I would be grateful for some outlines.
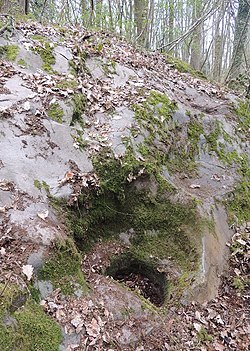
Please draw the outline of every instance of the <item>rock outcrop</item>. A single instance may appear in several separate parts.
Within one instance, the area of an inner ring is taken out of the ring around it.
[[[106,33],[89,33],[82,29],[45,27],[30,23],[19,24],[11,41],[0,37],[0,122],[1,126],[0,177],[0,205],[1,223],[0,250],[2,295],[23,296],[30,309],[29,295],[38,294],[46,312],[60,324],[63,330],[63,339],[57,338],[51,349],[46,346],[41,350],[56,350],[59,344],[61,350],[80,350],[79,345],[85,345],[85,349],[114,350],[151,350],[160,329],[165,339],[171,327],[171,320],[176,302],[188,305],[190,301],[203,302],[211,300],[217,295],[221,276],[227,265],[228,253],[227,245],[240,221],[249,221],[249,119],[249,102],[239,99],[235,94],[204,79],[178,70],[163,54],[141,52],[122,40]],[[0,329],[21,321],[10,313],[12,303],[5,309]],[[170,341],[162,341],[159,350],[172,350]]]

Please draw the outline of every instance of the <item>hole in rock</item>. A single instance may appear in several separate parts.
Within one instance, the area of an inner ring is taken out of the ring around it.
[[[156,306],[159,307],[163,305],[165,299],[167,282],[166,279],[165,274],[158,272],[151,264],[127,255],[122,255],[111,263],[110,267],[106,270],[106,274],[113,277],[116,280],[123,283],[127,286],[132,290],[138,289],[140,293],[143,297],[147,299]]]

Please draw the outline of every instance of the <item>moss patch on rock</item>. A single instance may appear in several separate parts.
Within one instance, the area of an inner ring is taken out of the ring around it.
[[[16,45],[5,45],[0,47],[0,58],[3,58],[10,61],[15,61],[18,55],[19,51],[19,47]]]
[[[74,244],[70,239],[68,239],[61,243],[57,243],[52,256],[46,261],[44,265],[38,273],[38,279],[43,280],[48,280],[52,283],[54,288],[60,288],[63,294],[66,295],[72,294],[74,291],[80,288],[83,292],[87,292],[88,288],[83,274],[81,270],[81,256]]]
[[[235,112],[239,119],[238,121],[239,125],[239,129],[238,130],[239,134],[241,134],[243,138],[247,137],[248,134],[249,136],[250,120],[250,99],[247,99],[243,100],[239,100],[237,104],[234,108]]]
[[[78,83],[75,79],[71,79],[65,78],[64,79],[57,83],[56,86],[57,88],[62,89],[76,89],[78,85]]]
[[[228,211],[229,219],[229,223],[241,222],[239,223],[245,222],[250,220],[250,166],[248,157],[245,155],[241,155],[243,156],[238,156],[238,165],[239,169],[238,172],[241,178],[241,179],[236,186],[233,192],[230,193],[225,203]]]
[[[54,71],[52,66],[56,63],[56,59],[53,51],[54,45],[46,41],[43,37],[42,37],[38,39],[41,43],[32,49],[34,52],[39,54],[43,62],[42,69],[48,73],[52,74],[55,72]]]
[[[1,283],[0,286],[0,290],[2,291],[0,305],[0,349],[3,351],[11,351],[15,350],[22,351],[35,351],[39,350],[48,351],[58,351],[62,338],[60,327],[50,318],[46,315],[40,306],[36,304],[32,298],[28,296],[27,292],[24,292],[16,286],[8,284],[5,289]],[[23,303],[17,303],[18,300]]]
[[[207,79],[204,73],[200,71],[196,70],[190,66],[187,62],[181,60],[168,54],[167,56],[166,54],[167,61],[171,66],[179,71],[179,72],[184,73],[188,73],[197,78],[206,79]]]
[[[170,100],[166,95],[158,92],[151,92],[149,96],[145,102],[134,107],[135,116],[140,128],[140,133],[144,140],[138,147],[138,152],[146,159],[156,160],[159,168],[165,166],[171,173],[182,172],[192,175],[196,168],[196,159],[199,154],[199,142],[200,136],[204,131],[200,119],[190,116],[190,122],[180,126],[178,122],[173,119],[173,115],[177,110],[177,106],[175,102]]]
[[[74,94],[73,99],[72,97],[73,109],[72,120],[70,125],[73,125],[78,122],[83,129],[84,126],[83,113],[84,113],[86,109],[87,101],[86,96],[83,94]]]
[[[64,111],[63,109],[58,102],[55,102],[50,105],[48,110],[47,113],[50,118],[55,121],[59,123],[63,123]]]
[[[23,67],[26,68],[27,66],[27,64],[25,60],[23,59],[19,59],[17,63],[18,65]]]

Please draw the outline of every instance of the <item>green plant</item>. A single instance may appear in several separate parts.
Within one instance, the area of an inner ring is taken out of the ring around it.
[[[235,289],[239,292],[240,292],[240,293],[244,291],[245,287],[244,281],[242,280],[240,276],[236,276],[233,278],[233,282],[232,284]]]
[[[0,47],[0,58],[5,58],[10,61],[15,61],[18,55],[19,51],[19,47],[16,45],[5,45]]]
[[[74,94],[72,100],[73,105],[73,109],[72,120],[70,125],[74,125],[77,121],[81,126],[83,129],[84,125],[83,114],[86,109],[87,104],[87,100],[85,95],[83,94]]]
[[[44,181],[40,181],[37,179],[34,180],[34,185],[37,189],[41,190],[44,189],[48,195],[50,193],[50,189],[48,184]]]
[[[50,105],[48,110],[47,112],[49,117],[55,121],[59,123],[63,123],[64,111],[63,109],[58,102],[55,102]]]
[[[26,68],[27,66],[27,64],[24,59],[19,59],[17,63],[18,63],[19,66],[22,66]]]
[[[205,342],[211,342],[213,340],[212,336],[208,334],[207,330],[206,330],[202,325],[200,330],[197,334],[197,338],[198,338],[200,342],[204,343]]]

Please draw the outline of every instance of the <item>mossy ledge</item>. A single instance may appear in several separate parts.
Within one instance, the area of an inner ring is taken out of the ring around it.
[[[53,256],[49,257],[48,259],[38,273],[38,280],[48,280],[53,284],[54,289],[59,288],[64,295],[68,295],[73,294],[75,290],[80,290],[84,293],[88,292],[88,287],[83,274],[81,270],[81,256],[76,247],[74,243],[71,239],[64,240],[66,241],[56,243],[53,251]]]
[[[171,55],[167,54],[167,56],[166,54],[167,62],[181,73],[188,73],[192,75],[193,77],[203,79],[207,79],[207,78],[204,73],[191,67],[187,62],[183,61],[182,60]]]
[[[58,351],[62,338],[61,329],[42,309],[29,295],[27,291],[24,291],[16,285],[8,285],[4,288],[3,284],[0,284],[1,297],[0,304],[0,347],[1,351],[11,351],[15,350],[22,351],[35,351],[39,350],[48,351]]]

